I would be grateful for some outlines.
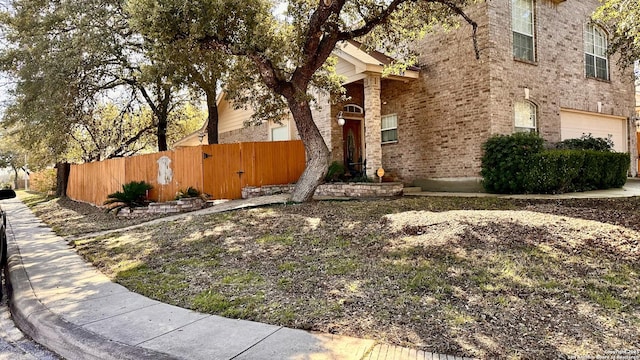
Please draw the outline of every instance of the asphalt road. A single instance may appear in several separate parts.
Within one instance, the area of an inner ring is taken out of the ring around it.
[[[6,290],[2,292],[5,294],[0,302],[0,360],[61,360],[61,357],[43,347],[24,335],[15,325],[11,317],[11,314],[7,302]]]

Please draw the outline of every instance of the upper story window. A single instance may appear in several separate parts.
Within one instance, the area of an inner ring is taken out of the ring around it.
[[[514,107],[515,113],[515,117],[514,128],[516,132],[535,132],[537,129],[537,109],[536,105],[530,102],[526,101],[516,102]]]
[[[290,136],[288,123],[283,121],[283,123],[281,124],[273,123],[273,124],[270,130],[271,132],[271,141],[283,141],[290,140]]]
[[[591,24],[587,24],[585,27],[584,37],[585,55],[585,66],[586,76],[605,80],[609,80],[607,51],[607,41],[605,33],[595,25]]]
[[[514,58],[533,62],[535,59],[535,51],[534,32],[535,28],[534,7],[534,0],[512,0],[512,21],[513,43],[513,50]]]

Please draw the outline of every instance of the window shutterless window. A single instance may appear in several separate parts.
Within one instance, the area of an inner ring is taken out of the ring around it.
[[[585,58],[585,70],[586,76],[605,80],[609,80],[607,51],[607,40],[604,32],[602,31],[596,26],[592,24],[587,24],[585,27],[584,36]]]
[[[289,140],[289,130],[288,126],[284,125],[286,126],[275,127],[277,128],[271,128],[271,140],[274,141],[284,141]]]
[[[512,0],[512,22],[513,44],[513,53],[515,58],[530,61],[535,61],[535,50],[534,35],[535,31],[534,4],[533,0]]]
[[[382,143],[395,142],[398,140],[398,134],[397,130],[398,124],[397,114],[391,114],[389,115],[385,115],[381,117],[381,125]]]
[[[528,102],[524,101],[522,102],[516,102],[514,106],[515,117],[514,128],[515,132],[535,132],[537,129],[537,108],[535,104]]]

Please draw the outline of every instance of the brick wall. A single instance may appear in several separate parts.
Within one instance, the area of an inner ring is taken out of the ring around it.
[[[490,115],[486,105],[489,99],[489,71],[488,56],[484,51],[481,60],[475,60],[470,27],[463,25],[458,29],[447,33],[440,31],[429,35],[416,46],[421,54],[419,58],[420,78],[407,83],[385,80],[382,87],[382,115],[398,113],[398,143],[383,145],[383,166],[387,172],[399,177],[406,183],[423,178],[437,178],[478,176],[481,151],[478,145],[488,138],[490,131],[488,119]],[[481,49],[487,49],[488,37],[486,3],[482,3],[468,13],[480,24],[478,38]]]
[[[219,143],[223,144],[228,143],[244,142],[248,142],[269,141],[269,129],[266,123],[260,125],[248,127],[226,132],[219,134]]]
[[[470,27],[463,23],[460,28],[449,32],[430,34],[416,46],[419,51],[420,79],[406,83],[388,80],[382,81],[382,114],[398,113],[398,143],[383,145],[383,165],[387,172],[397,176],[406,183],[419,179],[473,177],[479,177],[482,143],[492,134],[509,134],[513,132],[514,102],[524,100],[524,88],[530,88],[530,100],[538,106],[538,119],[541,136],[551,141],[560,141],[560,107],[596,112],[597,102],[602,102],[604,114],[629,117],[633,110],[633,87],[630,71],[622,74],[616,66],[616,57],[610,58],[610,82],[585,78],[583,36],[583,27],[598,4],[598,0],[568,1],[556,5],[548,1],[536,1],[536,36],[537,61],[532,64],[514,60],[512,52],[511,0],[495,0],[474,5],[467,13],[479,24],[478,39],[481,52],[480,60],[476,60],[472,45]]]
[[[498,0],[487,3],[491,21],[491,86],[492,132],[507,134],[513,132],[513,105],[515,101],[524,100],[524,87],[529,88],[531,101],[538,105],[538,122],[541,135],[546,139],[552,141],[560,141],[560,108],[567,108],[597,113],[597,102],[602,102],[602,114],[629,117],[633,106],[633,88],[631,72],[622,73],[616,65],[616,56],[609,58],[610,81],[603,81],[585,78],[583,34],[585,24],[589,21],[590,15],[599,4],[598,0],[568,1],[557,5],[546,1],[538,1],[535,8],[536,22],[536,63],[513,61],[510,22],[510,0]]]

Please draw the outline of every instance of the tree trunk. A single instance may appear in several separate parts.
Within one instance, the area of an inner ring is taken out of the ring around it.
[[[208,144],[219,144],[219,136],[218,129],[219,117],[217,103],[217,93],[214,86],[213,90],[209,89],[205,89],[205,93],[207,102],[208,116],[207,132],[208,140]]]
[[[17,167],[13,166],[12,167],[12,168],[14,172],[14,189],[18,190],[18,171]]]
[[[323,180],[328,170],[329,158],[329,151],[316,125],[313,120],[311,110],[309,104],[306,100],[299,100],[306,98],[303,96],[298,96],[294,95],[286,98],[296,124],[301,139],[305,147],[306,157],[306,167],[302,175],[298,181],[290,199],[295,202],[303,202],[311,200],[317,187]]]
[[[66,193],[68,182],[70,171],[70,163],[57,163],[55,167],[57,169],[56,188],[56,197],[66,197],[68,193]]]
[[[167,139],[167,114],[165,113],[158,117],[157,135],[158,149],[160,152],[168,150]]]

